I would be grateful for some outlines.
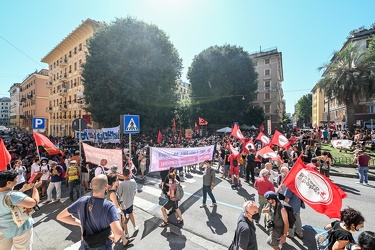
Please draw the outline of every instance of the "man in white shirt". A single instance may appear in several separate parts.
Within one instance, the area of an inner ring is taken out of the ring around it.
[[[97,166],[95,170],[95,176],[97,176],[101,174],[106,174],[106,172],[107,166],[106,168],[107,163],[107,159],[101,159],[100,163],[101,164]]]
[[[274,180],[278,177],[278,173],[271,168],[273,168],[272,163],[269,162],[265,164],[265,169],[267,169],[268,170],[270,174],[269,178],[268,178],[271,183],[272,183],[276,182]]]

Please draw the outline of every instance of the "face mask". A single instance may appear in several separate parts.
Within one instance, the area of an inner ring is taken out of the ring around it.
[[[43,162],[42,165],[47,165],[47,163]]]
[[[261,217],[259,213],[255,213],[257,214],[253,214],[252,217],[253,220],[259,221],[260,217]]]
[[[358,232],[362,232],[364,228],[365,227],[360,227],[362,228],[356,228],[354,229]]]

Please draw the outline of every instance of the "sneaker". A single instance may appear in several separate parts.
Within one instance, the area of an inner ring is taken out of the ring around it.
[[[209,206],[212,207],[216,207],[218,205],[215,203],[213,203]]]
[[[60,199],[57,199],[52,202],[60,202]]]
[[[206,204],[202,204],[201,203],[200,208],[206,207]]]
[[[130,238],[129,237],[129,234],[124,234],[126,239]]]
[[[134,231],[138,231],[139,229],[138,225],[137,227],[136,225],[134,228]]]
[[[364,185],[369,186],[371,184],[367,183],[364,183]]]
[[[46,204],[47,204],[53,201],[51,200],[47,200],[43,203]]]
[[[355,183],[358,184],[362,184],[364,183],[358,182]]]

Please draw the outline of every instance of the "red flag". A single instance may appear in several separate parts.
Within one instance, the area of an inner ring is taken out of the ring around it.
[[[60,154],[62,153],[60,149],[59,149],[45,136],[34,131],[33,132],[33,136],[37,147],[42,146],[43,146],[46,152],[51,155],[56,154]]]
[[[257,140],[259,140],[263,142],[263,144],[267,145],[268,144],[270,143],[270,139],[265,135],[261,132],[260,132],[256,139]]]
[[[235,123],[233,127],[232,131],[230,135],[237,138],[241,140],[245,139],[245,138],[240,130],[240,129],[237,123]]]
[[[330,218],[340,218],[340,211],[342,207],[342,199],[347,197],[346,193],[336,185],[331,182],[327,177],[305,166],[300,157],[298,159],[286,177],[283,181],[283,184],[287,187],[302,200],[317,212],[327,215]]]
[[[290,147],[290,145],[289,141],[283,134],[276,130],[271,141],[271,144],[279,146],[286,149]]]
[[[231,144],[230,140],[228,140],[228,148],[229,148],[231,153],[235,156],[239,155],[239,153]]]
[[[274,158],[271,158],[271,160],[277,161],[282,164],[283,163],[284,163],[281,158],[280,155],[278,155]]]
[[[162,134],[160,130],[158,132],[157,142],[159,145],[162,141]]]
[[[182,140],[182,129],[180,128],[179,138],[179,142],[183,141]]]
[[[294,145],[294,144],[296,141],[296,137],[293,135],[292,135],[289,140],[290,144],[290,145]]]
[[[258,130],[259,132],[263,132],[264,130],[264,124],[263,123],[259,126]]]
[[[207,125],[208,125],[208,122],[202,118],[199,117],[198,122],[198,123],[200,126]]]
[[[0,139],[0,171],[5,170],[7,170],[7,166],[11,161],[11,156],[9,152],[6,148],[2,139]]]
[[[315,127],[316,132],[317,131],[318,131],[319,128],[317,124]]]
[[[276,152],[272,150],[269,146],[266,146],[264,147],[257,152],[257,154],[261,156],[263,158],[276,158],[277,156]]]
[[[174,118],[173,123],[173,131],[176,132],[176,120]]]
[[[250,149],[253,149],[255,152],[255,146],[253,142],[252,138],[248,139],[244,139],[243,142],[242,152],[249,152]]]
[[[199,133],[199,131],[197,123],[195,121],[195,129],[196,133]]]

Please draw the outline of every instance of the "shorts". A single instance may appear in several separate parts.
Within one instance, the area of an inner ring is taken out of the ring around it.
[[[81,173],[81,180],[84,181],[88,182],[89,180],[89,173]]]
[[[224,171],[227,171],[228,172],[230,168],[230,165],[224,165]]]
[[[124,210],[122,210],[125,216],[127,215],[125,214],[129,214],[133,213],[133,205],[131,205],[131,206],[127,208]]]
[[[271,246],[278,246],[279,244],[279,239],[283,234],[283,228],[272,228],[269,235],[267,239],[267,243]]]
[[[239,176],[240,168],[241,167],[237,167],[231,166],[230,169],[231,174],[234,175]]]
[[[173,201],[169,199],[168,199],[163,206],[166,210],[174,209],[178,209],[178,201]]]
[[[145,172],[146,168],[146,164],[141,164],[139,165],[140,171],[141,172]]]
[[[48,188],[48,184],[50,183],[46,180],[42,180],[42,184],[41,187],[44,188]]]

